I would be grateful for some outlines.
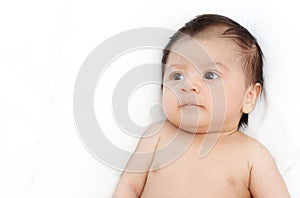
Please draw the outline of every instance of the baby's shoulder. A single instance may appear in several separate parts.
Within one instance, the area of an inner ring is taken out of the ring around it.
[[[244,145],[241,147],[246,148],[248,148],[252,150],[252,148],[260,147],[258,148],[264,147],[259,141],[252,137],[251,137],[244,133],[240,131],[235,132],[237,133],[232,134],[232,136],[230,140],[228,141],[233,141],[239,144],[240,145]]]
[[[237,137],[240,147],[243,151],[248,157],[250,163],[254,163],[256,162],[267,158],[272,159],[272,156],[268,149],[260,142],[254,138],[251,137],[241,132],[239,132],[237,136]]]

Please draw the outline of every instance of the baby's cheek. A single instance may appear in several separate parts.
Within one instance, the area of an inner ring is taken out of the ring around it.
[[[244,98],[243,92],[241,89],[240,91],[238,87],[235,91],[228,91],[226,97],[226,117],[231,119],[232,120],[236,119],[239,120],[240,115],[242,107],[243,101],[243,96]]]
[[[162,96],[162,104],[164,111],[165,114],[168,119],[176,116],[179,104],[178,100],[175,94],[167,88],[164,88]]]

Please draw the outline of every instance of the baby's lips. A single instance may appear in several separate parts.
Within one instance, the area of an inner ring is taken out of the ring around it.
[[[204,106],[204,101],[201,100],[200,97],[194,94],[179,94],[177,100],[178,98],[179,105],[182,106],[193,106],[204,107],[205,105]]]
[[[187,101],[189,102],[184,102],[180,103],[180,106],[183,107],[188,106],[192,106],[203,107],[203,105],[202,105],[197,102],[193,102]]]

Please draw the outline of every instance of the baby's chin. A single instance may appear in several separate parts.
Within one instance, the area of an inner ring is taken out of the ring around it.
[[[183,125],[179,125],[181,126],[177,126],[178,128],[185,132],[191,133],[194,134],[206,133],[206,131],[204,130],[200,130],[199,128]]]
[[[194,120],[180,120],[182,121],[174,120],[169,120],[173,125],[183,131],[191,133],[205,133],[206,130],[207,132],[207,127],[205,127],[201,126],[199,122]]]
[[[198,134],[206,134],[212,132],[221,132],[223,127],[219,124],[212,126],[209,122],[205,122],[200,120],[192,119],[184,119],[180,121],[176,120],[168,120],[174,125],[181,130],[189,133]]]
[[[166,116],[169,121],[178,128],[184,131],[192,133],[198,133],[199,131],[203,131],[205,127],[202,125],[205,125],[204,120],[200,115],[199,112],[190,111],[188,112],[182,111],[180,115],[174,116],[176,113],[175,114],[171,114],[171,117],[170,114]]]
[[[212,132],[221,132],[222,128],[223,128],[222,123],[223,125],[222,119],[218,120],[221,122],[217,122],[218,119],[214,119],[214,123],[211,123],[211,117],[206,114],[206,113],[201,111],[197,109],[184,109],[179,113],[177,112],[173,112],[169,114],[166,114],[166,118],[174,125],[178,128],[186,132],[193,133],[198,133],[196,134],[204,133],[204,134]]]

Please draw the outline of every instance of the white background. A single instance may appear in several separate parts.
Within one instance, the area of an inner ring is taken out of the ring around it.
[[[193,0],[153,0],[149,1],[133,0],[124,1],[120,0],[101,1],[57,0],[48,1],[32,0],[25,1],[13,0],[0,2],[0,197],[64,198],[101,197],[110,197],[120,173],[98,162],[86,149],[77,133],[73,117],[72,100],[73,89],[77,73],[88,54],[103,41],[116,34],[126,30],[143,27],[160,27],[177,29],[197,15],[207,13],[223,14],[237,21],[250,30],[257,38],[265,54],[266,100],[261,101],[251,118],[248,133],[262,142],[272,153],[287,183],[293,197],[300,197],[300,192],[297,187],[300,174],[299,115],[299,62],[300,30],[298,21],[300,14],[295,2],[289,1],[248,1],[235,0],[229,1]],[[143,124],[147,123],[147,115],[140,116],[139,107],[133,106],[132,113],[133,119]],[[120,146],[133,148],[136,141],[125,140]],[[109,95],[97,100],[100,106],[109,102]],[[158,92],[148,99],[155,101],[159,95]],[[142,98],[146,92],[141,91],[137,96]]]

